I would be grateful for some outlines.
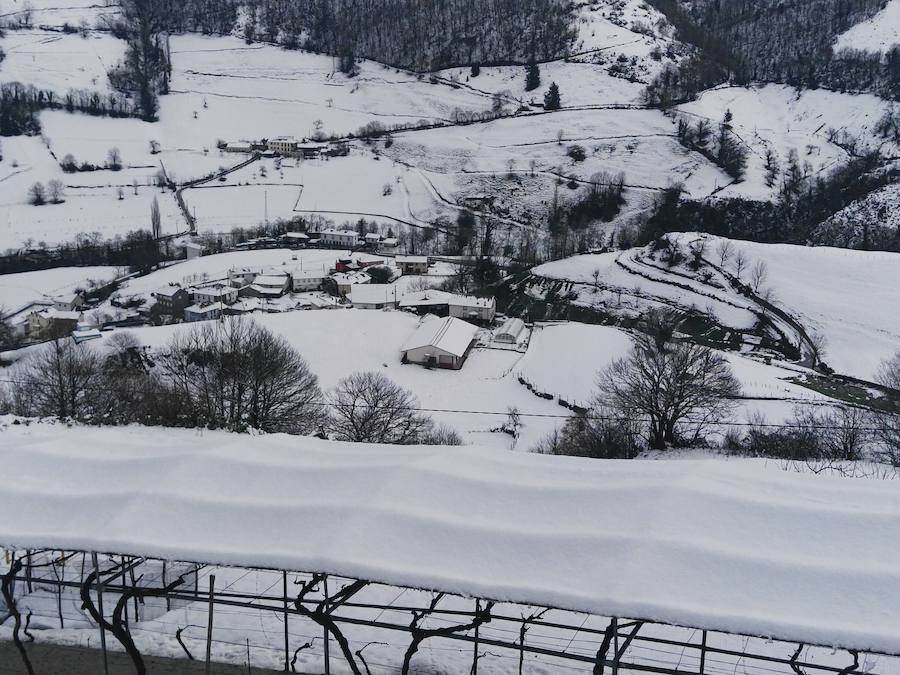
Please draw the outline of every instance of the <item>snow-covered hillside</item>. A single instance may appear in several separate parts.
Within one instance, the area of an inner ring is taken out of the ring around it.
[[[887,0],[883,10],[871,18],[854,26],[837,38],[834,45],[836,51],[843,49],[854,49],[877,53],[885,53],[900,43],[900,0]]]
[[[850,158],[845,146],[848,139],[858,139],[857,150],[883,148],[886,154],[892,154],[897,149],[885,145],[881,138],[876,137],[874,128],[891,104],[871,94],[849,94],[823,90],[799,90],[786,85],[769,84],[762,86],[740,87],[726,86],[706,91],[695,101],[679,106],[678,110],[693,119],[707,119],[715,129],[729,109],[733,115],[732,128],[750,151],[746,179],[717,193],[719,197],[741,197],[764,200],[773,199],[780,185],[777,180],[771,187],[766,184],[765,156],[767,150],[773,151],[779,164],[783,166],[791,151],[796,151],[801,164],[809,163],[811,176],[827,173]]]
[[[714,316],[717,323],[741,332],[753,332],[762,316],[768,316],[801,352],[811,348],[795,328],[773,315],[751,297],[736,291],[729,280],[739,276],[744,287],[755,287],[758,295],[768,298],[800,323],[809,335],[821,335],[825,340],[824,361],[839,372],[871,380],[882,361],[895,353],[900,345],[900,314],[890,309],[897,305],[900,280],[900,254],[730,241],[731,251],[723,267],[719,252],[725,240],[710,236],[683,234],[670,236],[685,257],[674,266],[668,264],[664,252],[653,252],[650,248],[597,255],[586,255],[538,266],[533,273],[539,278],[566,281],[561,292],[571,294],[575,303],[623,316],[637,316],[649,307],[670,306]],[[697,272],[688,267],[692,244],[704,241],[703,257],[707,262]],[[546,286],[538,284],[529,291],[541,298],[546,292]],[[765,264],[761,280],[755,284],[754,270],[761,263]],[[738,251],[743,259],[738,275]]]

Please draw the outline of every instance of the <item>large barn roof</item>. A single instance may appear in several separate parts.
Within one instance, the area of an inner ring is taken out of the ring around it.
[[[457,357],[461,357],[465,355],[476,335],[479,329],[475,326],[465,321],[447,316],[446,318],[426,318],[402,347],[401,351],[406,352],[410,350],[426,347],[432,347]]]
[[[6,478],[0,482],[0,544],[17,547],[92,550],[221,564],[323,572],[384,583],[529,604],[872,651],[900,653],[900,492],[894,483],[798,474],[754,460],[612,461],[552,457],[472,447],[409,448],[343,444],[305,438],[139,428],[104,429],[31,424],[0,430],[0,462]]]

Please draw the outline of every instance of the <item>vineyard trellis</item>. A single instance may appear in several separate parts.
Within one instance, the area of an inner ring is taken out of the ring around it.
[[[528,658],[543,658],[594,675],[617,675],[621,671],[667,675],[714,675],[722,670],[711,665],[719,658],[741,663],[744,673],[782,672],[795,675],[853,675],[869,671],[857,650],[836,651],[827,646],[754,640],[763,636],[746,636],[737,650],[713,638],[736,635],[698,628],[679,627],[633,618],[596,616],[594,624],[562,610],[560,621],[547,616],[553,607],[529,607],[516,613],[512,605],[488,598],[464,598],[420,589],[396,587],[326,574],[252,568],[230,568],[237,571],[265,573],[274,582],[263,591],[241,591],[215,584],[215,574],[207,574],[208,586],[200,582],[202,571],[214,569],[201,563],[167,561],[143,556],[62,550],[7,551],[8,570],[3,574],[0,619],[13,618],[12,638],[26,674],[36,674],[27,649],[36,629],[30,627],[32,613],[19,608],[22,598],[41,589],[57,599],[60,627],[64,624],[62,597],[75,594],[99,635],[100,657],[108,673],[107,657],[113,640],[126,652],[138,674],[148,672],[133,635],[135,625],[146,618],[146,601],[157,599],[160,613],[177,607],[206,606],[207,623],[178,626],[171,634],[187,659],[199,659],[184,640],[188,630],[207,637],[193,639],[194,648],[203,643],[209,661],[213,643],[231,644],[212,638],[217,614],[228,610],[280,617],[284,625],[277,648],[268,632],[269,649],[280,651],[283,672],[323,672],[298,670],[298,657],[319,645],[325,674],[348,669],[355,675],[372,675],[376,663],[367,657],[366,649],[393,644],[402,658],[395,664],[376,664],[404,674],[422,672],[412,665],[423,644],[439,639],[456,645],[456,656],[467,653],[466,672],[476,675],[484,658],[506,658],[509,665],[503,672],[522,673]],[[377,586],[399,591],[395,599],[412,590],[420,601],[387,603],[362,597],[365,590]],[[530,630],[556,631],[570,637],[565,645],[538,638],[529,639]],[[377,632],[377,639],[354,643],[347,635],[355,627]],[[290,634],[289,626],[301,621],[307,627],[302,637]],[[760,650],[759,644],[778,646]],[[247,640],[248,667],[251,647]]]

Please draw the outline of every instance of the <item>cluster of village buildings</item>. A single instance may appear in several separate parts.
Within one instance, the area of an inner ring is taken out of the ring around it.
[[[315,159],[319,158],[345,156],[349,154],[349,140],[339,140],[323,142],[306,139],[300,139],[290,136],[280,136],[270,139],[264,139],[253,141],[243,141],[226,143],[220,147],[226,152],[239,153],[257,153],[265,157],[287,157],[303,159]]]
[[[361,309],[402,309],[423,314],[454,317],[485,324],[493,322],[497,306],[493,298],[481,298],[433,290],[404,292],[401,286],[391,283],[372,283],[372,267],[384,268],[391,278],[402,275],[427,275],[430,261],[427,256],[400,256],[390,259],[364,254],[357,254],[352,257],[337,259],[330,269],[292,268],[286,265],[261,269],[240,268],[229,271],[228,277],[192,285],[172,284],[153,292],[154,303],[142,311],[189,322],[217,319],[226,316],[261,311],[277,312],[301,309],[327,309],[350,306]]]

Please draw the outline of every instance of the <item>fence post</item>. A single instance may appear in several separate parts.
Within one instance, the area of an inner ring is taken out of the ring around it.
[[[612,667],[612,675],[618,675],[619,657],[619,639],[617,618],[612,617],[614,644],[614,657]]]
[[[97,586],[97,608],[101,621],[99,622],[101,643],[101,647],[103,658],[104,671],[105,675],[109,675],[108,659],[106,641],[104,622],[104,615],[102,593],[103,585],[100,578],[100,573],[97,553],[92,551],[91,555]]]
[[[210,675],[211,669],[211,647],[213,628],[214,599],[215,579],[215,575],[211,573],[209,583],[208,618],[206,649],[206,655],[205,674]]]
[[[479,623],[476,619],[476,623],[474,633],[474,644],[472,675],[477,675],[478,667],[478,663],[479,655],[478,657],[479,641]],[[481,607],[480,603],[480,599],[476,599],[475,606],[476,618],[480,616]]]
[[[167,585],[167,564],[164,559],[162,562],[162,585],[164,589]],[[166,612],[171,611],[171,602],[168,592],[165,599],[166,603]]]
[[[699,671],[699,675],[704,675],[705,671],[706,652],[707,638],[707,631],[703,629],[701,640],[701,649]]]
[[[284,672],[290,672],[289,641],[289,629],[288,620],[289,616],[288,609],[288,598],[287,593],[288,589],[287,572],[283,570],[283,603],[284,611],[283,615],[284,621]]]
[[[325,675],[330,675],[330,654],[329,635],[327,627],[323,627],[324,635],[324,667]],[[323,586],[324,600],[323,607],[325,612],[328,613],[328,593],[327,576],[323,576]]]

